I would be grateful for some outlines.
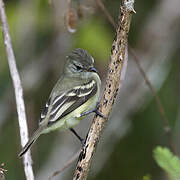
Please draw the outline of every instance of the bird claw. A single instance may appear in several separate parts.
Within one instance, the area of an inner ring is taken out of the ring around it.
[[[98,102],[96,106],[96,107],[93,112],[97,113],[95,114],[101,117],[102,118],[106,119],[106,117],[99,111],[98,110],[100,103]]]

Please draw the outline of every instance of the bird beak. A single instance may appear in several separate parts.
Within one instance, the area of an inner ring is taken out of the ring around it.
[[[98,72],[94,67],[90,67],[88,70],[89,72],[93,72],[98,73]]]

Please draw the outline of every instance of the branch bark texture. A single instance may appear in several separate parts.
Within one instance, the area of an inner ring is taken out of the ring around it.
[[[78,161],[76,169],[74,175],[73,180],[83,180],[87,179],[88,174],[90,167],[93,155],[95,151],[98,142],[101,136],[103,130],[108,119],[110,113],[118,92],[120,86],[121,72],[122,68],[125,58],[127,44],[128,34],[130,26],[131,17],[131,13],[134,12],[134,0],[122,0],[122,5],[120,8],[120,14],[118,18],[118,25],[116,31],[115,37],[112,46],[110,60],[107,76],[105,89],[103,97],[100,103],[99,110],[106,118],[102,118],[96,115],[88,133],[85,144],[81,151]]]
[[[10,36],[9,31],[7,20],[6,13],[5,14],[4,4],[2,0],[0,0],[0,17],[2,26],[2,30],[4,39],[5,48],[9,66],[15,92],[16,101],[18,117],[20,130],[21,142],[21,144],[23,147],[28,140],[28,131],[26,118],[24,101],[23,98],[23,91],[19,74],[16,66],[16,62],[13,50]],[[34,180],[34,176],[32,166],[32,162],[31,158],[30,151],[26,153],[23,160],[24,160],[24,167],[26,178],[28,180]]]

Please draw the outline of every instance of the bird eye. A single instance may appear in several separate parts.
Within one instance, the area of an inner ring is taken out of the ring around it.
[[[81,71],[82,69],[82,67],[76,65],[76,67],[77,71]]]
[[[83,71],[83,67],[79,64],[77,63],[73,63],[72,68],[74,72],[79,72]]]

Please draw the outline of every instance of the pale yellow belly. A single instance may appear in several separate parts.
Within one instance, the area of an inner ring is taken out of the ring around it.
[[[57,129],[61,130],[65,130],[73,127],[77,125],[80,121],[80,120],[84,118],[85,117],[80,117],[80,115],[84,112],[91,110],[95,108],[98,101],[98,96],[99,98],[98,93],[97,95],[93,97],[85,103],[69,114],[67,115],[63,118],[59,120],[55,123],[49,127],[44,130],[43,133],[47,133],[51,131],[53,131]]]

